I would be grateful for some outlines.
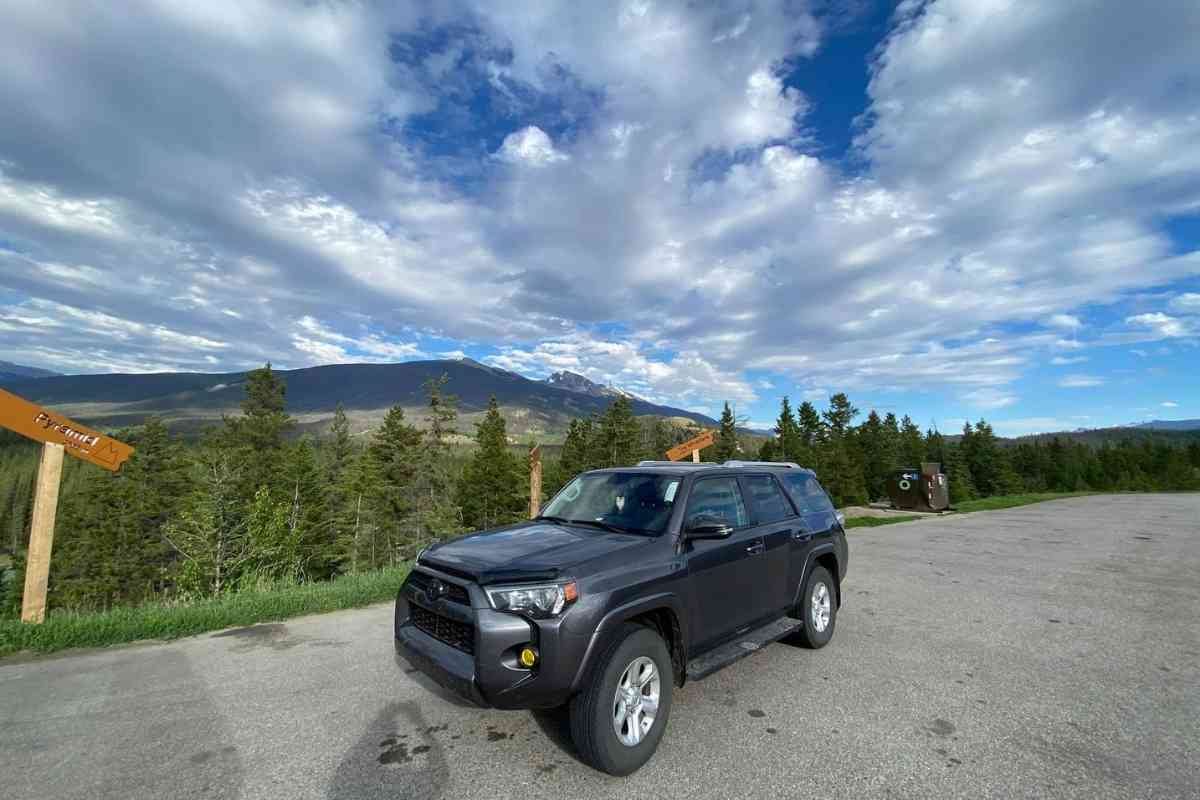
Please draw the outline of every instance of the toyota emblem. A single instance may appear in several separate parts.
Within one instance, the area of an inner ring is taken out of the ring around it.
[[[439,599],[447,593],[447,585],[439,579],[433,579],[426,587],[425,591],[426,597],[429,602],[433,602]]]

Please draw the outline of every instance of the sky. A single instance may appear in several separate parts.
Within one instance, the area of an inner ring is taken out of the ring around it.
[[[129,0],[116,15],[102,4],[6,0],[0,51],[0,359],[67,372],[219,371],[468,356],[536,379],[565,368],[656,401],[714,414],[726,400],[749,425],[770,426],[782,395],[823,406],[831,392],[846,391],[859,408],[910,414],[919,425],[949,431],[984,417],[1003,435],[1200,416],[1200,3],[941,1],[927,2],[472,2],[413,3]]]

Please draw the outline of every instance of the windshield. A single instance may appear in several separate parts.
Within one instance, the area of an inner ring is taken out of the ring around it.
[[[665,476],[628,472],[590,473],[578,476],[559,492],[543,511],[542,517],[553,517],[575,522],[598,523],[615,528],[641,533],[661,534],[669,520],[680,480],[679,476]]]

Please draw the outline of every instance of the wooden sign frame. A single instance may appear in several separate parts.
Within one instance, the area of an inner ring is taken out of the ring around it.
[[[0,389],[0,425],[43,444],[36,484],[26,567],[21,619],[27,623],[41,624],[45,617],[48,580],[64,453],[68,453],[80,459],[114,472],[133,454],[133,447],[68,419],[61,415]]]

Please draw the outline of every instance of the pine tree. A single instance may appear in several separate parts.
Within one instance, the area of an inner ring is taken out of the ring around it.
[[[576,418],[571,420],[557,461],[546,472],[544,478],[544,487],[549,495],[553,495],[563,486],[577,475],[593,468],[593,431],[595,427],[593,419],[589,418]]]
[[[425,388],[428,397],[426,421],[427,428],[423,443],[417,452],[418,464],[414,485],[414,504],[413,529],[416,539],[411,545],[412,556],[423,546],[427,539],[437,539],[461,533],[463,529],[461,511],[454,501],[456,478],[451,474],[449,462],[449,437],[454,433],[457,416],[457,398],[442,391],[449,378],[443,374],[437,378],[426,381]]]
[[[371,450],[364,447],[353,457],[341,475],[336,496],[341,500],[333,510],[337,531],[336,551],[343,566],[353,573],[375,566],[375,554],[386,549],[379,546],[378,541],[381,528],[378,497],[379,471],[378,463]]]
[[[799,441],[799,446],[797,452],[787,454],[789,459],[803,466],[821,472],[820,455],[820,448],[824,441],[825,435],[825,430],[818,412],[811,402],[806,400],[801,403],[796,412]]]
[[[241,462],[242,493],[247,504],[261,486],[275,487],[283,457],[285,435],[294,428],[295,422],[286,411],[286,384],[267,363],[264,367],[250,372],[246,375],[245,395],[241,403],[242,416],[225,418],[225,446],[236,451]]]
[[[899,437],[899,460],[903,462],[901,466],[919,469],[925,456],[926,446],[923,435],[919,428],[907,414],[901,419]]]
[[[647,460],[666,460],[666,452],[676,444],[675,433],[670,423],[662,417],[654,416],[648,424],[647,438],[648,442],[644,455]]]
[[[713,459],[719,463],[737,458],[739,448],[736,426],[736,420],[729,403],[725,402],[719,422],[718,430],[713,448]]]
[[[872,409],[865,420],[858,428],[858,438],[863,453],[864,479],[868,497],[873,498],[880,498],[886,495],[886,487],[887,481],[895,466],[895,456],[890,439],[883,422],[876,411]]]
[[[376,538],[371,540],[372,555],[368,562],[373,566],[383,563],[390,563],[398,554],[403,540],[408,538],[417,509],[414,499],[419,457],[424,438],[419,430],[406,422],[403,408],[396,404],[387,413],[379,429],[374,434],[369,449],[373,464],[372,471],[376,480],[371,492],[371,500],[378,510],[378,534],[382,541],[376,547]]]
[[[600,418],[598,426],[593,426],[593,443],[591,448],[596,467],[608,467],[631,466],[639,460],[640,446],[640,427],[634,415],[631,400],[622,394],[613,400]]]
[[[505,421],[493,396],[484,417],[476,426],[476,449],[464,469],[458,485],[457,499],[462,511],[464,524],[469,528],[484,529],[517,521],[523,517],[528,500],[528,479],[520,459],[512,453],[509,447]]]
[[[164,528],[164,537],[181,559],[177,575],[177,588],[182,595],[199,596],[218,595],[234,587],[250,554],[246,534],[244,505],[239,494],[239,486],[243,481],[236,458],[225,446],[222,435],[208,435],[195,453],[193,490],[183,503],[182,511]]]
[[[188,484],[178,442],[172,440],[161,420],[151,416],[140,429],[122,431],[118,437],[135,445],[134,454],[117,474],[88,468],[81,483],[63,498],[56,527],[56,551],[51,573],[51,598],[56,604],[74,607],[104,607],[143,601],[159,593],[166,583],[170,559],[168,547],[160,532],[165,524],[178,511]]]
[[[321,523],[320,545],[327,555],[326,567],[330,576],[345,569],[348,554],[345,549],[346,535],[346,508],[352,499],[347,493],[346,474],[354,463],[355,451],[349,430],[349,423],[343,406],[339,401],[331,427],[328,445],[322,450],[324,457],[324,481],[322,503],[325,516]]]
[[[961,445],[947,445],[943,470],[946,474],[949,487],[950,503],[958,503],[968,500],[975,499],[978,495],[970,468]]]
[[[830,396],[830,407],[822,414],[825,424],[825,436],[820,455],[822,481],[837,505],[842,506],[867,502],[867,490],[864,482],[863,456],[851,426],[858,411],[843,392]]]
[[[263,485],[256,493],[245,517],[245,556],[242,562],[239,585],[245,588],[253,588],[263,583],[278,581],[296,582],[300,576],[303,558],[301,554],[300,532],[296,523],[296,500],[291,503],[273,498],[269,489]]]
[[[789,398],[785,395],[781,401],[780,413],[774,430],[776,438],[774,443],[773,452],[778,454],[782,460],[797,460],[801,455],[802,442],[796,418],[790,405]]]
[[[326,487],[310,440],[306,436],[288,449],[282,475],[284,491],[280,497],[287,510],[288,541],[295,545],[298,560],[294,564],[292,553],[288,552],[286,562],[278,577],[297,580],[303,577],[327,579],[337,572],[337,555],[334,548],[334,536],[327,526],[329,514],[326,504],[327,498]]]

